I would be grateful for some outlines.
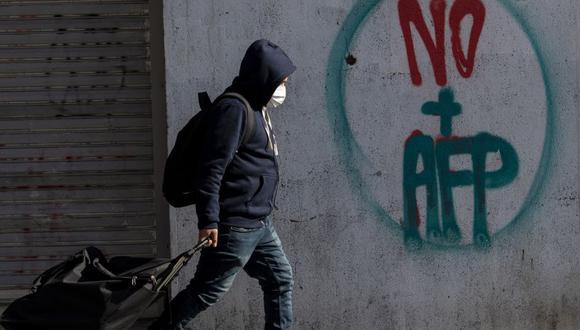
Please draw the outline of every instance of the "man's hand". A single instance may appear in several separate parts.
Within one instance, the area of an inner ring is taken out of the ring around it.
[[[200,229],[199,234],[198,241],[201,241],[207,237],[209,237],[210,241],[208,246],[211,247],[217,247],[218,241],[218,229]]]

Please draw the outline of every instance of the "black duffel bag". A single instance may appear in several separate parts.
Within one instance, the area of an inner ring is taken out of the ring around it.
[[[65,261],[42,273],[33,283],[32,293],[16,300],[9,305],[2,315],[0,324],[8,330],[56,329],[61,330],[114,330],[129,329],[152,303],[168,300],[167,286],[192,256],[206,245],[207,239],[172,260],[118,256],[107,261],[102,252],[94,247],[89,247],[75,254]]]

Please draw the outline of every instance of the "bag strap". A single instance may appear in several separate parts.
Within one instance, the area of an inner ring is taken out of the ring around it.
[[[212,102],[207,92],[201,92],[197,94],[200,107],[202,111],[209,110],[223,98],[233,98],[237,99],[243,103],[246,113],[244,133],[243,138],[240,145],[245,144],[249,141],[250,138],[254,135],[256,123],[255,114],[252,107],[244,96],[238,93],[229,92],[221,95]]]
[[[237,99],[243,103],[245,107],[246,112],[245,125],[244,135],[242,140],[242,144],[246,144],[249,140],[254,134],[256,124],[255,113],[253,109],[249,103],[242,95],[238,93],[229,92],[219,96],[214,103],[223,98],[233,98]]]
[[[202,111],[207,110],[211,108],[212,104],[211,100],[207,92],[202,92],[198,93],[198,100],[200,107]]]
[[[154,292],[158,292],[166,287],[180,271],[189,261],[193,256],[196,253],[204,248],[209,245],[209,237],[206,237],[196,244],[193,248],[182,253],[170,261],[170,264],[166,270],[157,278],[157,282],[152,289]]]

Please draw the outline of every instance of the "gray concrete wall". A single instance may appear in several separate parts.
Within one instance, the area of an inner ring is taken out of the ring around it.
[[[420,0],[418,8],[407,7],[415,1],[403,0],[401,13],[395,0],[274,1],[270,0],[213,1],[165,0],[165,35],[169,145],[173,144],[177,131],[197,109],[196,92],[206,90],[215,97],[232,81],[246,47],[255,39],[266,37],[282,46],[300,69],[291,77],[287,102],[272,114],[279,141],[282,183],[275,223],[295,272],[294,308],[296,329],[580,329],[580,239],[578,141],[579,116],[578,26],[580,6],[577,1],[453,0],[435,2],[434,13],[442,12],[439,32],[444,45],[436,43],[430,53],[414,24],[411,30],[419,73],[412,73],[404,30],[406,16],[419,21],[422,13],[431,37],[436,34],[428,0]],[[230,294],[194,321],[200,329],[257,329],[263,325],[261,294],[257,283],[241,273]],[[174,254],[193,244],[197,234],[194,208],[171,210],[172,250]],[[421,113],[421,109],[438,112],[450,109],[435,101],[452,91],[463,112],[447,121],[449,129],[441,128],[442,117]],[[175,285],[182,288],[192,275],[194,262]],[[452,201],[455,221],[447,208]],[[422,156],[414,162],[413,152]],[[434,198],[427,202],[426,191]],[[470,63],[469,46],[474,52]],[[438,155],[438,162],[428,155]]]

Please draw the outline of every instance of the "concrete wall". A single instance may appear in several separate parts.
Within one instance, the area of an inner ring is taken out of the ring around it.
[[[578,41],[580,8],[577,1],[435,0],[430,12],[428,0],[372,0],[292,1],[256,0],[227,1],[165,0],[165,40],[167,71],[168,141],[171,146],[178,130],[196,109],[196,92],[206,90],[215,97],[232,81],[246,47],[256,38],[269,38],[283,47],[300,69],[290,79],[287,103],[272,115],[280,146],[282,183],[275,223],[295,272],[294,308],[296,329],[575,329],[580,327],[580,262],[578,256],[580,240],[578,141],[579,115]],[[224,300],[204,313],[195,322],[201,329],[257,329],[263,325],[261,294],[257,282],[242,274]],[[171,210],[173,254],[193,244],[196,237],[194,208]],[[183,288],[194,271],[192,264],[175,285]]]

